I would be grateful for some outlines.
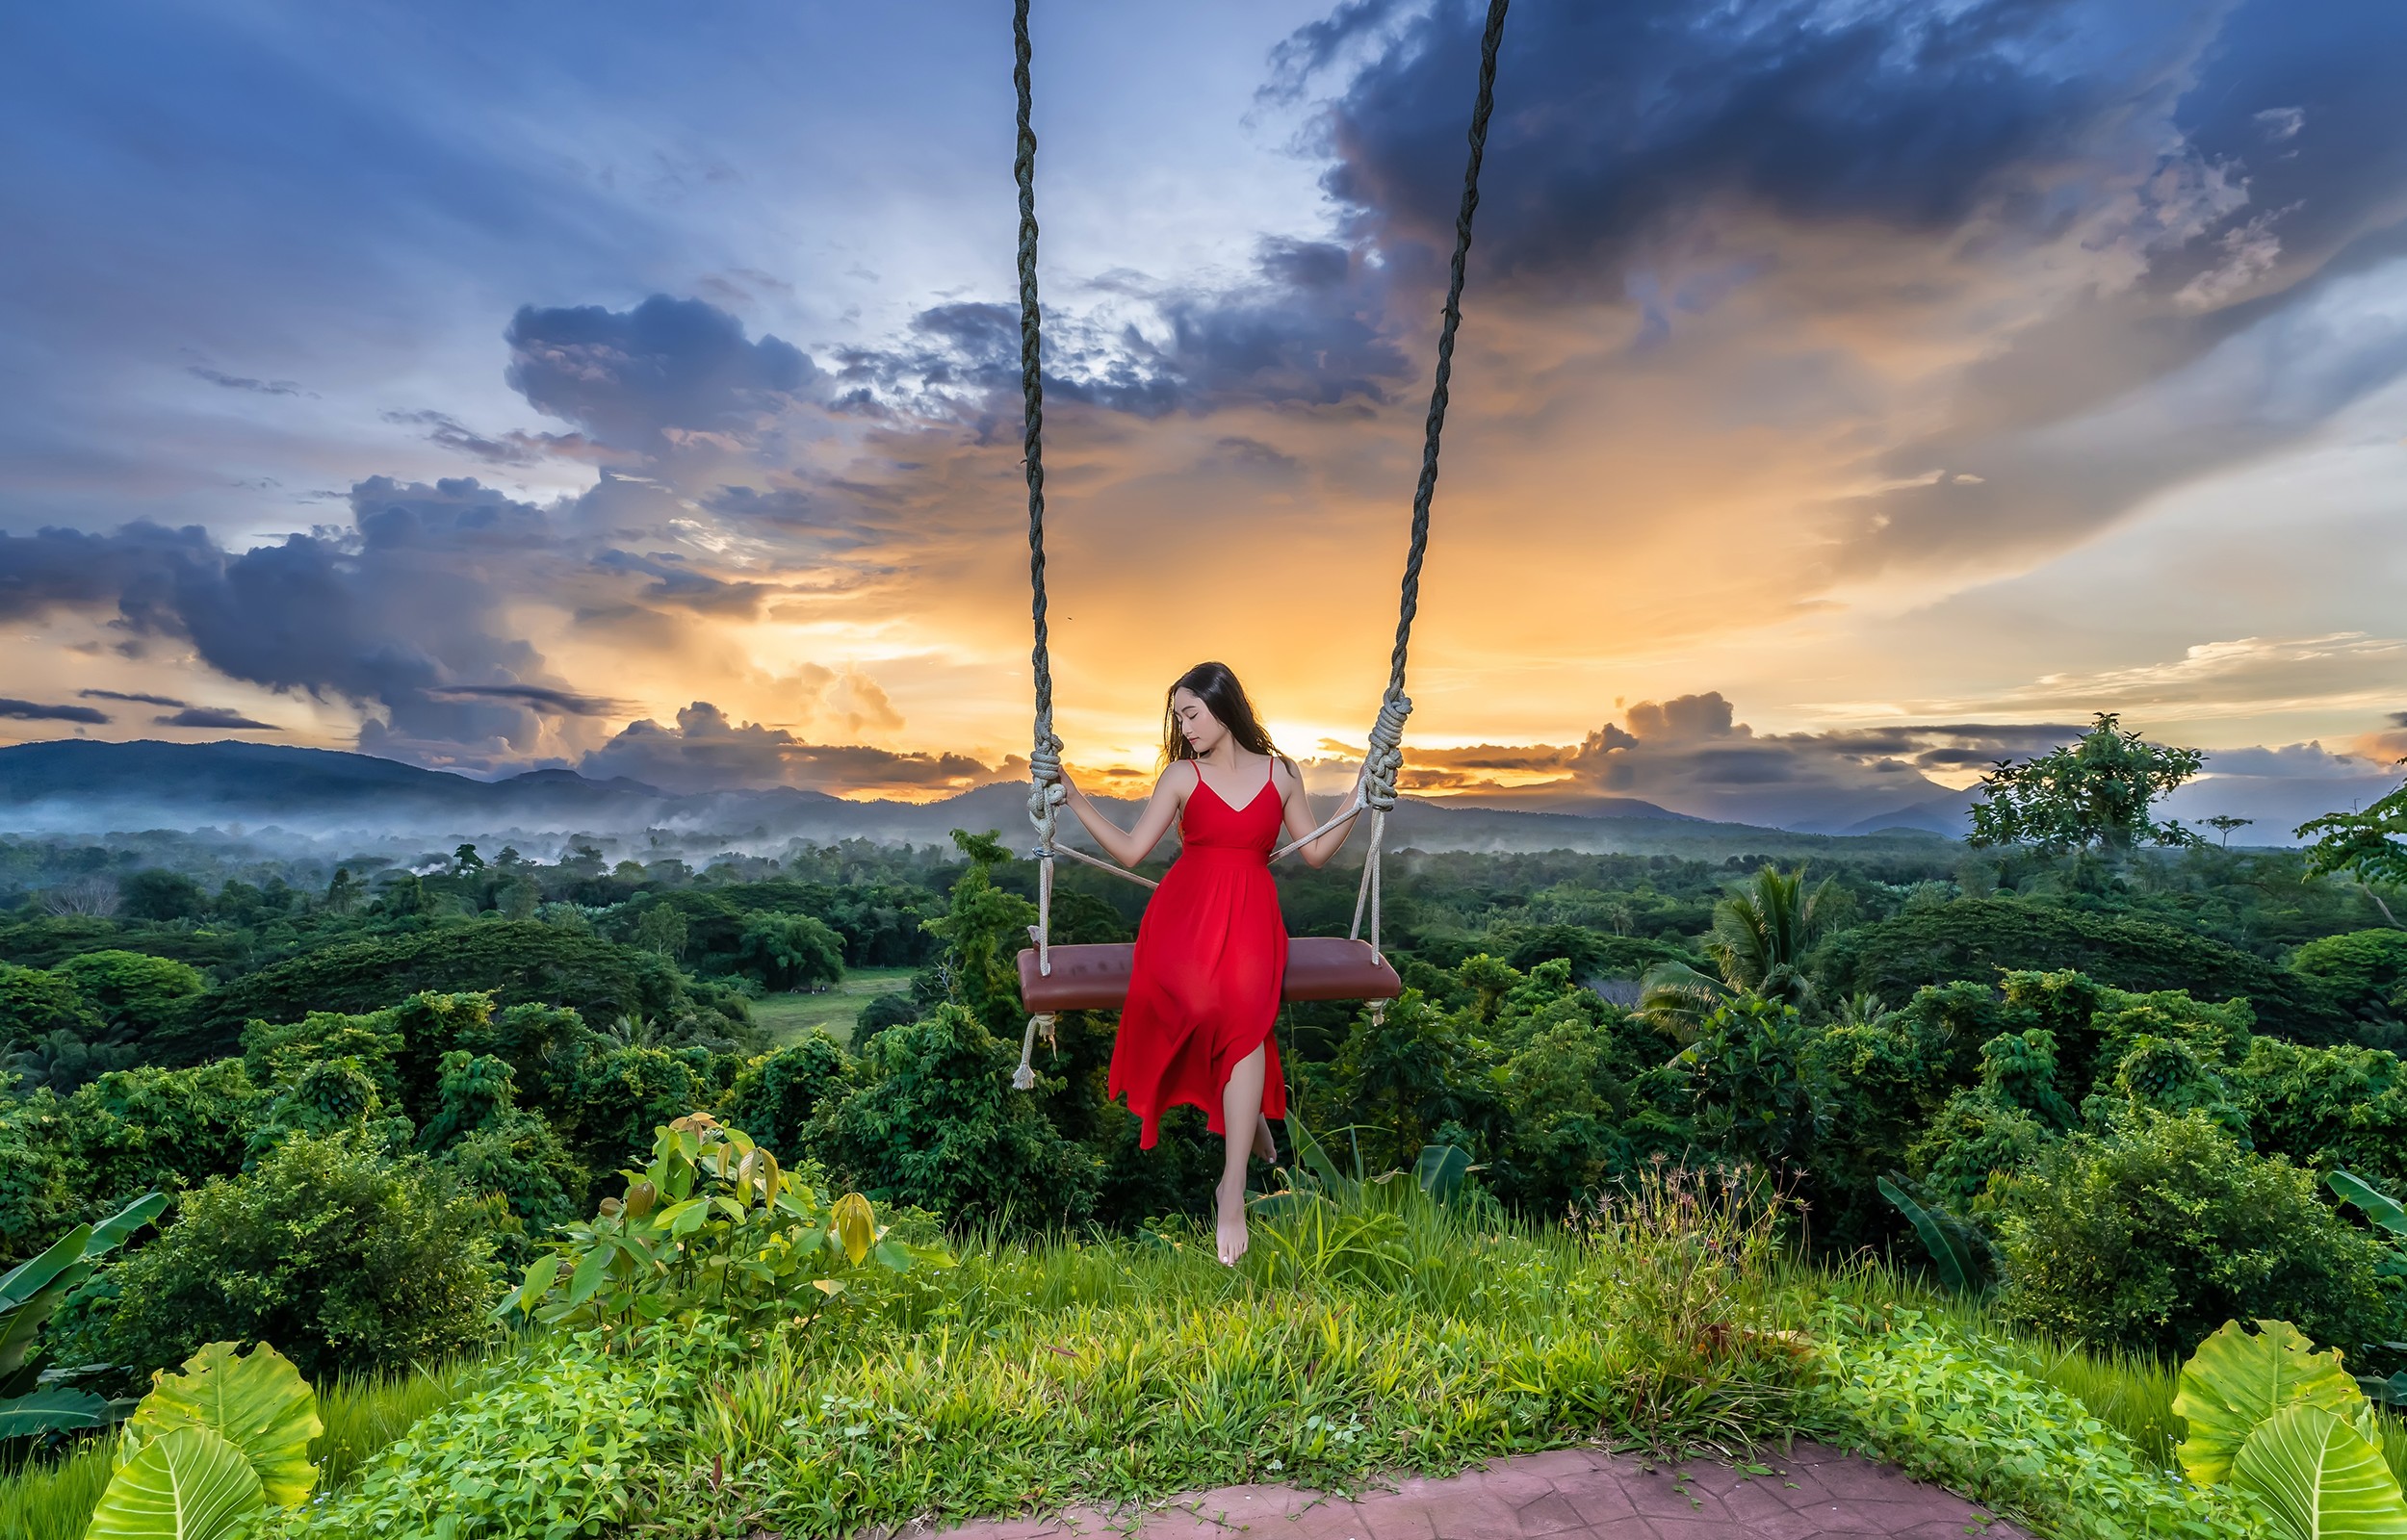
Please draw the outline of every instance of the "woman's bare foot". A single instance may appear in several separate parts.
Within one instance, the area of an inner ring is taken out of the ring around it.
[[[1277,1153],[1275,1142],[1266,1118],[1256,1118],[1252,1149],[1254,1155],[1266,1162],[1275,1162]]]
[[[1249,1248],[1250,1239],[1246,1218],[1244,1190],[1241,1185],[1232,1191],[1224,1184],[1216,1188],[1216,1236],[1219,1258],[1224,1265],[1234,1266]]]

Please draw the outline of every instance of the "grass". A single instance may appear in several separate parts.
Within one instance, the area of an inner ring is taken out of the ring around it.
[[[907,968],[850,968],[841,982],[822,993],[776,993],[747,1003],[752,1021],[767,1030],[773,1047],[788,1044],[818,1027],[847,1045],[861,1011],[875,996],[908,988],[914,970]]]
[[[362,1464],[427,1414],[457,1399],[478,1369],[472,1361],[458,1361],[430,1368],[341,1379],[320,1391],[318,1410],[325,1428],[309,1452],[321,1468],[320,1489],[337,1492],[350,1480]],[[10,1540],[82,1540],[89,1519],[110,1478],[110,1441],[104,1437],[84,1440],[63,1457],[30,1459],[13,1472],[0,1473],[0,1535]]]
[[[2167,1365],[2015,1338],[1980,1303],[1951,1299],[1877,1262],[1826,1269],[1779,1251],[1767,1224],[1700,1194],[1669,1193],[1570,1225],[1537,1226],[1371,1194],[1348,1203],[1290,1199],[1265,1207],[1246,1268],[1221,1269],[1204,1231],[1181,1219],[1133,1237],[1019,1240],[989,1231],[960,1241],[955,1270],[866,1276],[825,1315],[751,1349],[703,1348],[683,1329],[656,1340],[653,1365],[608,1359],[661,1387],[640,1433],[614,1412],[601,1419],[635,1442],[625,1462],[597,1464],[633,1534],[839,1534],[935,1514],[948,1521],[1087,1502],[1149,1502],[1181,1490],[1254,1480],[1354,1490],[1395,1471],[1440,1475],[1517,1450],[1597,1443],[1677,1451],[1770,1450],[1796,1433],[1846,1436],[1784,1330],[1827,1331],[1836,1311],[1867,1322],[1869,1348],[1883,1351],[1880,1322],[1919,1313],[1954,1340],[1990,1339],[1999,1349],[1949,1351],[1980,1379],[1938,1378],[1924,1402],[1943,1418],[1960,1388],[2060,1424],[2083,1409],[2128,1439],[2063,1446],[2145,1488],[2170,1462],[2174,1374]],[[505,1486],[530,1444],[602,1416],[574,1398],[533,1399],[523,1415],[461,1394],[473,1371],[456,1368],[336,1385],[322,1399],[327,1489],[427,1525],[464,1498],[442,1471],[363,1462],[427,1412],[457,1402],[413,1439],[423,1452],[439,1444]],[[1891,1453],[2050,1534],[2091,1535],[2079,1507],[2090,1489],[1982,1425],[1969,1447],[1887,1445]],[[97,1448],[0,1482],[0,1535],[77,1540],[106,1471]],[[338,1503],[282,1532],[323,1536],[370,1532]],[[2391,1424],[2393,1464],[2407,1456],[2407,1424]],[[468,1523],[461,1533],[516,1534],[518,1526]]]

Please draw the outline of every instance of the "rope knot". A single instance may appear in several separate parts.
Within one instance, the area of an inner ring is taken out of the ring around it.
[[[1384,700],[1377,720],[1369,735],[1362,793],[1366,806],[1383,812],[1393,809],[1398,796],[1396,785],[1402,767],[1401,735],[1412,706],[1409,698],[1393,693]]]
[[[1058,810],[1067,801],[1067,789],[1062,783],[1061,741],[1048,729],[1039,736],[1030,756],[1032,788],[1027,804],[1030,820],[1039,836],[1042,850],[1049,851],[1054,844]]]

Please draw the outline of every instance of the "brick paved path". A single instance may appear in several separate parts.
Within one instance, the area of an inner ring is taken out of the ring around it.
[[[909,1531],[931,1540],[1064,1540],[1071,1536],[1156,1540],[1501,1540],[1544,1536],[1569,1540],[2025,1540],[2022,1532],[1949,1491],[1913,1482],[1893,1469],[1819,1446],[1799,1444],[1789,1452],[1758,1456],[1774,1474],[1749,1476],[1725,1464],[1698,1459],[1672,1469],[1591,1450],[1564,1450],[1507,1459],[1448,1478],[1402,1477],[1349,1501],[1276,1486],[1231,1487],[1178,1498],[1144,1510],[1111,1513],[1080,1508],[1050,1519],[982,1522],[939,1532]]]

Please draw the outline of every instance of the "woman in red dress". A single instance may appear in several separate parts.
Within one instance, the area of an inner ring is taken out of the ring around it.
[[[1123,831],[1072,783],[1067,804],[1102,849],[1124,865],[1135,866],[1177,822],[1182,849],[1149,905],[1136,939],[1131,980],[1109,1071],[1108,1093],[1125,1093],[1141,1122],[1141,1147],[1156,1143],[1160,1112],[1182,1103],[1205,1109],[1208,1127],[1227,1141],[1224,1171],[1215,1193],[1217,1250],[1224,1264],[1233,1264],[1249,1246],[1244,1203],[1248,1155],[1276,1156],[1267,1119],[1285,1116],[1285,1088],[1273,1033],[1281,994],[1288,941],[1267,859],[1283,831],[1298,838],[1317,826],[1295,763],[1276,751],[1236,678],[1224,664],[1206,661],[1187,671],[1168,691],[1163,773],[1132,831]],[[1323,866],[1345,842],[1351,822],[1320,836],[1297,851],[1307,865]]]

